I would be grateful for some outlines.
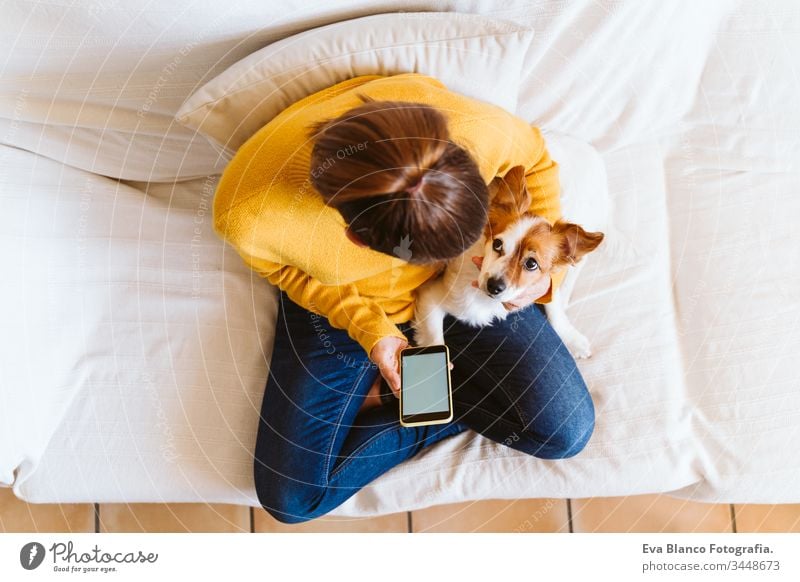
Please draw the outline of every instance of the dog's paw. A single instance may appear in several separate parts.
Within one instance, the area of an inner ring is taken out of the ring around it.
[[[413,332],[414,345],[419,347],[437,345],[445,343],[443,337],[441,337],[434,331],[427,329],[424,327],[415,328]]]
[[[591,346],[589,340],[579,332],[573,329],[563,338],[564,343],[575,359],[587,359],[591,357]]]

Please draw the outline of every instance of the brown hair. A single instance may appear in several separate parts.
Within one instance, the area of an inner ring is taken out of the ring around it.
[[[311,182],[328,205],[337,209],[349,225],[349,229],[374,250],[399,257],[411,263],[430,263],[459,256],[480,237],[487,219],[488,191],[475,162],[467,151],[450,141],[445,116],[436,109],[421,103],[390,101],[375,101],[362,96],[364,103],[333,119],[317,123],[310,129],[314,145],[311,158]]]

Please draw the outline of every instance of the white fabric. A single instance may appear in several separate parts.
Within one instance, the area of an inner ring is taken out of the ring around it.
[[[221,242],[212,229],[211,204],[217,177],[174,184],[155,184],[141,190],[19,150],[0,145],[2,167],[14,170],[0,182],[4,210],[13,217],[0,232],[1,291],[0,318],[6,332],[0,352],[0,483],[14,483],[16,493],[32,500],[52,497],[113,499],[158,498],[177,500],[186,493],[210,499],[227,489],[247,492],[253,477],[247,477],[266,371],[272,347],[277,294],[246,267],[233,249]]]
[[[459,9],[505,19],[537,30],[527,57],[517,113],[548,131],[565,133],[592,144],[601,153],[609,190],[608,238],[585,267],[574,291],[569,314],[593,343],[593,359],[579,363],[597,407],[596,432],[580,456],[562,461],[539,461],[466,432],[445,440],[377,479],[334,512],[343,515],[370,515],[480,498],[579,497],[665,492],[684,498],[716,502],[800,502],[800,455],[793,445],[800,431],[800,373],[793,359],[800,346],[800,280],[796,275],[800,252],[794,229],[800,206],[795,187],[800,181],[800,88],[795,81],[795,56],[800,50],[800,8],[792,2],[599,3],[589,0],[575,3],[463,3]],[[162,200],[161,217],[132,202],[133,188],[116,189],[60,166],[15,157],[3,157],[4,208],[18,221],[3,229],[3,284],[0,289],[4,326],[0,372],[3,421],[30,417],[32,404],[20,391],[35,389],[51,394],[48,411],[69,404],[42,454],[43,437],[29,445],[18,422],[13,446],[3,434],[0,476],[7,484],[16,473],[15,493],[30,501],[186,501],[254,503],[250,457],[269,345],[269,287],[242,269],[241,261],[204,227],[203,273],[220,294],[203,306],[214,332],[198,325],[186,273],[192,272],[191,221],[203,194],[203,180],[150,186],[146,200]],[[18,90],[25,71],[47,94],[81,67],[98,73],[95,98],[105,104],[149,88],[184,45],[195,44],[161,90],[163,115],[173,114],[196,88],[272,40],[327,23],[405,7],[403,2],[322,4],[284,3],[277,9],[255,3],[204,10],[195,2],[178,0],[148,12],[116,4],[79,20],[80,8],[53,6],[33,11],[28,22],[12,12],[1,24],[23,50],[8,51],[11,88],[1,114],[12,121],[0,135],[8,144],[34,93]],[[70,284],[78,237],[81,183],[97,192],[96,226],[109,229],[97,244],[120,250],[86,262],[99,291],[82,304],[57,290]],[[585,161],[560,159],[563,174],[580,173]],[[64,16],[57,46],[44,34]],[[456,2],[430,3],[431,9],[454,10]],[[179,456],[164,454],[170,434]],[[117,196],[125,211],[110,217]],[[145,244],[140,252],[136,227],[143,228]],[[205,366],[223,370],[208,380]],[[147,372],[154,384],[142,394]],[[204,169],[214,172],[214,151]],[[195,344],[179,340],[192,332]],[[51,269],[39,272],[49,256]]]
[[[420,73],[436,77],[452,90],[515,112],[523,62],[534,32],[507,22],[475,15],[438,13],[432,12],[376,15],[329,25],[298,34],[268,46],[240,61],[202,87],[182,105],[176,116],[179,122],[211,139],[223,149],[229,158],[246,140],[287,107],[307,96],[355,76],[381,74]]]

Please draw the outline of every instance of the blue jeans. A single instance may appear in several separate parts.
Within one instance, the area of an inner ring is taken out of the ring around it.
[[[506,321],[476,330],[448,316],[445,322],[445,337],[454,367],[451,373],[453,385],[454,420],[447,424],[406,428],[399,424],[398,401],[359,412],[362,402],[379,372],[359,344],[344,331],[331,327],[327,320],[300,307],[281,292],[272,362],[263,400],[255,450],[254,475],[258,500],[267,512],[283,523],[299,523],[327,514],[380,475],[434,443],[471,428],[489,439],[542,459],[563,459],[581,452],[593,432],[595,415],[592,399],[571,355],[548,323],[540,306],[532,306],[509,316]],[[398,326],[410,338],[409,325]]]

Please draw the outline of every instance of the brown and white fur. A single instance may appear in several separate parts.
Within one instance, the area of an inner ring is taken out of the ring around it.
[[[443,319],[447,313],[472,326],[479,327],[489,325],[496,320],[504,320],[511,311],[509,304],[540,280],[578,262],[586,254],[594,250],[604,239],[603,233],[586,231],[578,225],[558,220],[552,226],[542,217],[529,212],[531,200],[525,184],[524,169],[520,166],[510,169],[505,177],[496,179],[489,185],[490,197],[489,219],[483,236],[460,256],[447,262],[441,276],[424,284],[418,291],[413,325],[415,341],[418,346],[444,344]],[[591,357],[590,342],[571,325],[556,289],[550,303],[544,304],[551,325],[574,356],[578,358]],[[470,258],[474,256],[483,257],[480,273],[476,276],[476,266]],[[477,278],[477,287],[471,285]]]

